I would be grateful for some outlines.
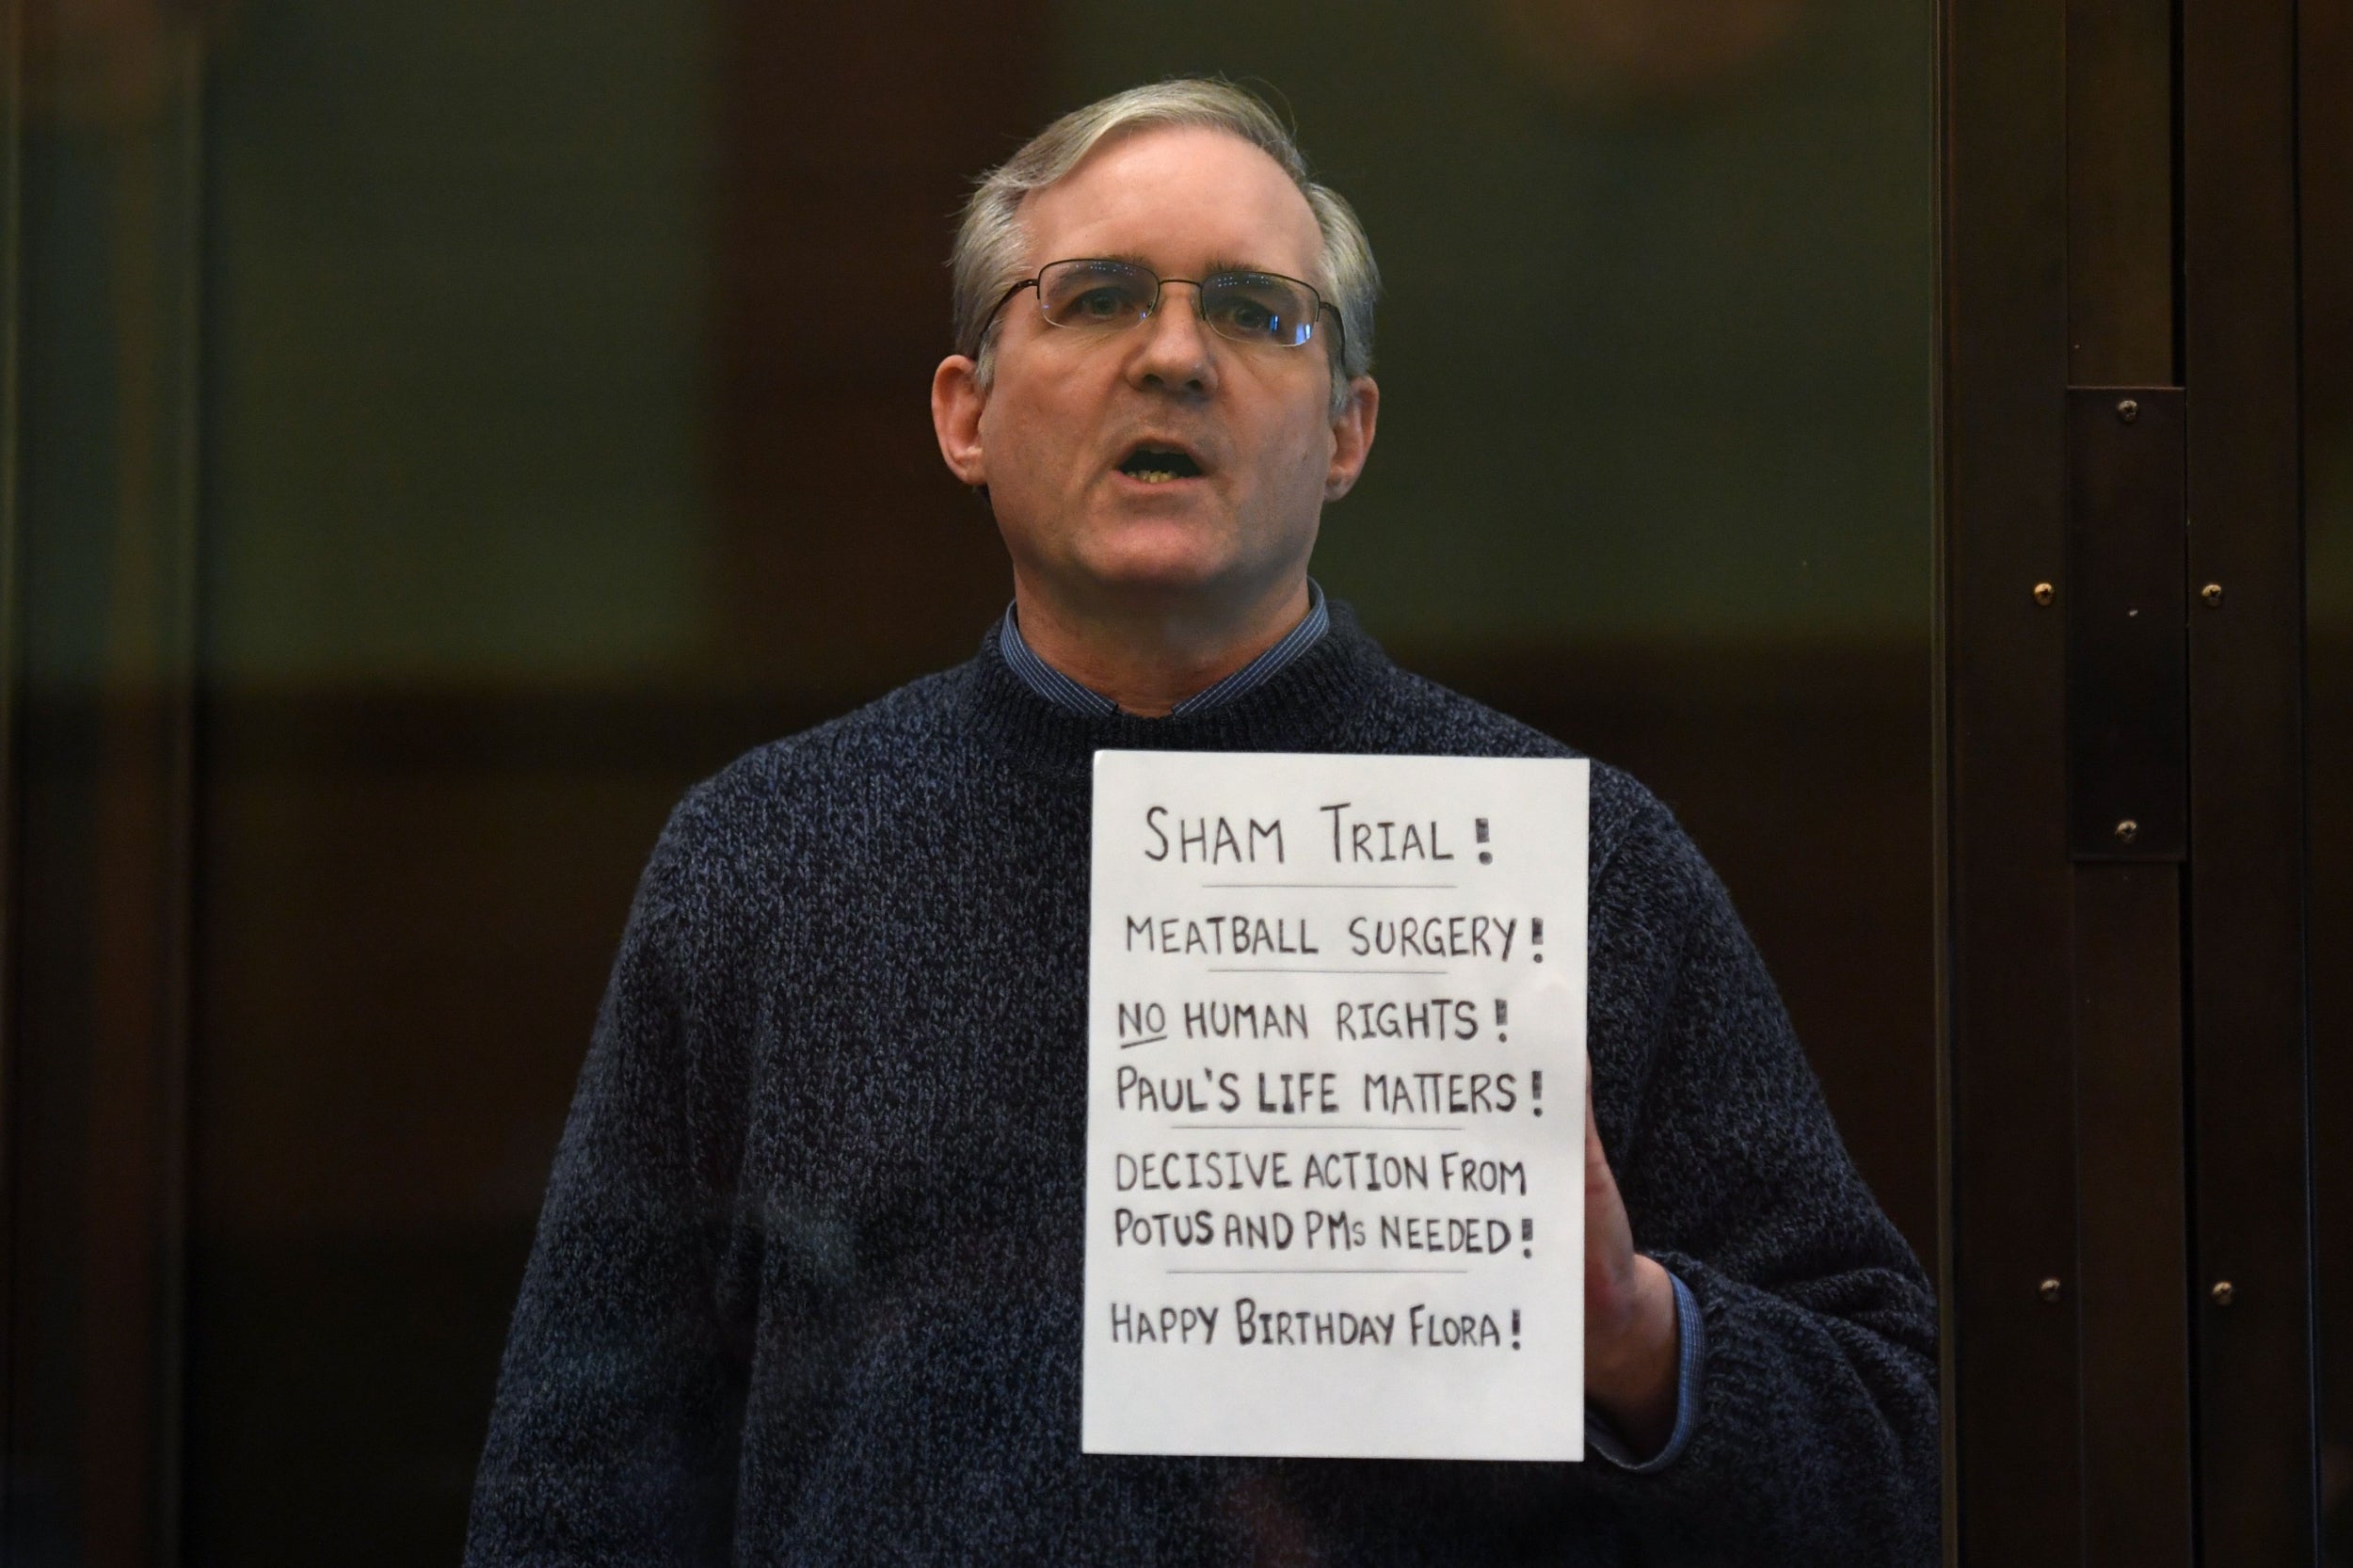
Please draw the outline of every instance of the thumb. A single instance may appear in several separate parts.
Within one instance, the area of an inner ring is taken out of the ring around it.
[[[1585,1081],[1585,1157],[1589,1170],[1595,1167],[1608,1171],[1608,1160],[1599,1135],[1595,1112],[1592,1079],[1589,1072]]]

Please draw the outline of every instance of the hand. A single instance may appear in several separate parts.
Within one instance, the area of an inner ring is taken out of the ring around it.
[[[1673,1282],[1661,1264],[1634,1251],[1629,1219],[1598,1135],[1589,1073],[1586,1096],[1585,1201],[1585,1384],[1588,1400],[1600,1410],[1637,1456],[1647,1457],[1660,1451],[1673,1429],[1678,1395],[1679,1324]]]

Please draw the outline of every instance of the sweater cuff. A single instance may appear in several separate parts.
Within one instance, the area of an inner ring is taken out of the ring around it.
[[[1637,1460],[1606,1419],[1589,1405],[1586,1416],[1586,1442],[1591,1452],[1633,1474],[1652,1474],[1673,1463],[1689,1444],[1696,1426],[1701,1379],[1705,1361],[1705,1326],[1695,1297],[1680,1277],[1670,1272],[1678,1322],[1679,1343],[1676,1419],[1666,1444],[1649,1460]]]

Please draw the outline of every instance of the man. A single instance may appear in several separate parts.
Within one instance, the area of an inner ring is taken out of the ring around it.
[[[1305,575],[1322,505],[1353,487],[1375,438],[1371,255],[1345,202],[1310,181],[1289,136],[1258,102],[1221,83],[1176,82],[1129,91],[1064,118],[981,184],[956,245],[957,346],[933,380],[933,419],[948,467],[987,496],[1014,565],[1015,604],[971,662],[739,761],[682,802],[646,872],[557,1162],[506,1359],[475,1502],[470,1562],[1907,1562],[1934,1557],[1938,1446],[1928,1283],[1851,1169],[1763,968],[1718,884],[1661,805],[1602,764],[1593,776],[1586,1342],[1593,1461],[1582,1466],[1082,1456],[1079,1444],[1089,761],[1098,747],[1564,756],[1566,747],[1398,669]]]

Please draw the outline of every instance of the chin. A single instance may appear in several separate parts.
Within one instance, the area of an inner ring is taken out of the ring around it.
[[[1041,582],[1060,582],[1075,594],[1142,601],[1160,600],[1173,608],[1189,597],[1221,600],[1234,593],[1245,594],[1282,575],[1294,549],[1303,543],[1286,531],[1258,530],[1223,507],[1136,508],[1096,507],[1062,525],[1037,528],[1010,524],[1001,511],[998,521],[1016,557],[1025,557]]]
[[[1097,536],[1078,553],[1080,572],[1106,586],[1142,592],[1177,593],[1211,587],[1248,569],[1221,531],[1213,532],[1197,522],[1152,520],[1126,522]]]
[[[1124,555],[1114,560],[1089,562],[1084,573],[1107,590],[1128,595],[1178,597],[1211,590],[1235,577],[1235,566],[1230,560],[1173,553],[1158,553],[1146,556]]]

